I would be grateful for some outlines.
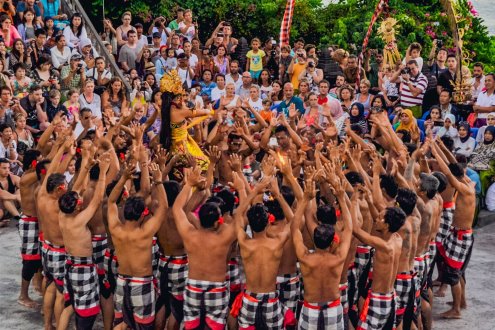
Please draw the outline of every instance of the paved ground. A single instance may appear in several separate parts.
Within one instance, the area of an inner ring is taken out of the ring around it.
[[[470,330],[488,330],[495,329],[495,315],[493,311],[495,304],[495,258],[493,252],[495,245],[495,222],[485,227],[476,230],[475,245],[470,266],[467,273],[467,281],[468,309],[464,311],[462,320],[440,320],[437,314],[449,308],[445,303],[451,300],[450,292],[444,299],[435,298],[434,313],[434,329],[445,330],[463,329]],[[15,330],[42,329],[42,319],[39,311],[30,310],[21,306],[16,303],[19,290],[21,263],[19,255],[19,237],[15,228],[11,226],[7,228],[0,228],[0,330],[6,329]],[[99,321],[94,329],[102,329]],[[37,301],[41,302],[41,298],[37,297]],[[31,296],[36,297],[34,291]]]

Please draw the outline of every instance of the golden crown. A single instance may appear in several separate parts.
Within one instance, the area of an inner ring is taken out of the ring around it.
[[[186,93],[183,87],[183,84],[177,70],[172,70],[168,72],[165,72],[160,81],[160,91],[163,93],[171,93],[175,95],[181,95],[186,94]]]

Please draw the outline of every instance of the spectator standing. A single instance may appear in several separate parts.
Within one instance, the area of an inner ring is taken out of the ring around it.
[[[134,27],[131,24],[132,17],[131,12],[127,11],[122,14],[121,19],[122,23],[121,25],[117,27],[116,31],[117,43],[117,51],[127,43],[129,34],[128,36],[129,31],[136,31]]]
[[[193,38],[197,36],[197,23],[193,23],[193,14],[191,9],[186,9],[184,12],[184,20],[179,23],[178,27],[180,32],[188,41],[192,41]]]
[[[260,49],[261,42],[258,38],[254,38],[251,42],[251,50],[245,55],[248,59],[246,66],[246,71],[249,71],[251,74],[251,78],[257,80],[263,68],[264,63],[266,55],[264,51]]]
[[[486,120],[488,113],[495,111],[495,74],[490,73],[485,76],[485,84],[486,90],[479,94],[476,102],[473,107],[473,109],[477,117],[476,127],[481,127],[487,124]]]
[[[442,90],[448,90],[452,94],[454,87],[452,83],[456,81],[457,60],[455,54],[449,54],[447,58],[447,69],[439,76],[438,80],[437,91],[439,95]]]
[[[118,61],[123,71],[127,73],[132,69],[136,69],[136,62],[138,54],[140,51],[139,47],[137,43],[137,34],[135,30],[129,30],[128,33],[126,44],[122,46],[120,50],[119,55]]]
[[[394,75],[392,82],[395,82],[396,78],[400,75],[401,87],[400,93],[401,99],[401,103],[403,107],[411,109],[415,118],[420,118],[422,114],[422,110],[421,107],[425,91],[428,83],[427,79],[420,71],[416,60],[410,60],[407,64],[408,71],[402,72],[403,67],[405,66],[401,65],[401,70],[397,71]]]

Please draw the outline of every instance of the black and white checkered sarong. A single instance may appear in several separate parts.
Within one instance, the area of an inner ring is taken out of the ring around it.
[[[395,310],[393,310],[395,304],[394,301],[394,294],[393,292],[386,294],[377,293],[370,291],[363,307],[358,325],[356,329],[357,330],[382,329],[389,320],[390,317],[394,317],[391,313],[395,314]]]
[[[289,310],[280,303],[277,292],[257,294],[247,291],[245,291],[242,297],[242,306],[238,318],[239,329],[251,329],[254,327],[261,327],[261,324],[266,325],[267,329],[282,329],[284,325],[284,320],[285,312]]]
[[[134,329],[136,328],[135,323],[146,325],[153,324],[155,317],[155,303],[156,295],[155,284],[153,276],[140,277],[136,277],[118,274],[114,299],[115,301],[115,316],[114,327],[124,321],[127,325]]]
[[[30,217],[23,214],[19,220],[18,227],[19,233],[21,240],[21,255],[23,260],[41,260],[40,246],[39,239],[39,225],[37,217]]]
[[[304,301],[298,323],[298,329],[303,330],[318,330],[320,325],[322,325],[321,329],[330,330],[344,330],[344,325],[343,310],[341,301],[338,299],[332,302],[323,304],[315,304]]]
[[[448,234],[445,238],[442,243],[438,248],[439,252],[445,260],[446,263],[451,267],[455,269],[462,269],[470,250],[473,244],[474,239],[472,230],[461,230],[454,227],[451,227]]]
[[[287,274],[283,276],[277,276],[277,286],[278,296],[282,304],[286,307],[292,310],[293,313],[295,313],[297,308],[300,297],[300,290],[301,286],[300,277],[298,273],[292,274]]]
[[[435,241],[438,247],[448,234],[453,221],[453,218],[455,210],[455,204],[452,202],[448,202],[444,203],[441,217],[440,222],[439,230],[436,236]]]
[[[43,254],[44,260],[42,260],[43,267],[43,271],[47,280],[47,286],[53,281],[60,293],[62,293],[64,288],[64,281],[66,269],[66,260],[67,254],[64,246],[58,246],[53,244],[45,239],[43,244],[43,248],[44,252]]]
[[[402,321],[406,310],[409,304],[414,303],[414,301],[410,301],[411,296],[411,292],[414,288],[414,271],[404,272],[397,274],[395,283],[396,299],[396,307],[395,314],[396,312],[395,322],[395,326],[398,326]]]
[[[74,307],[74,311],[81,317],[90,317],[96,315],[100,312],[99,295],[98,279],[96,271],[96,266],[93,262],[92,257],[75,257],[67,254],[66,265],[66,269],[64,285],[64,294],[67,303],[69,303]]]

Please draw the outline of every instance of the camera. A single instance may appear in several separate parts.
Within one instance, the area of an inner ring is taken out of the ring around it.
[[[297,57],[302,57],[305,55],[301,52],[298,52],[296,53]]]
[[[15,102],[14,101],[10,101],[9,104],[10,108],[11,107],[15,105]]]
[[[437,38],[436,43],[437,48],[443,48],[444,42],[443,44],[443,40],[439,39],[438,40]]]
[[[81,63],[80,62],[77,66],[77,73],[81,74],[82,72],[83,64]]]
[[[271,58],[275,58],[276,56],[276,50],[271,50],[270,52],[270,56]]]
[[[401,70],[401,74],[410,74],[410,69],[409,68],[405,68]]]
[[[308,67],[313,68],[315,67],[315,63],[313,62],[309,62],[308,65]]]
[[[380,107],[371,107],[371,113],[379,113],[384,111],[384,109]]]

